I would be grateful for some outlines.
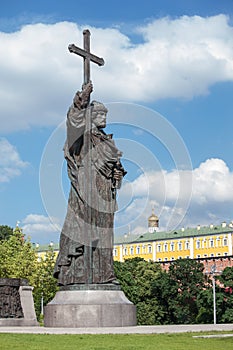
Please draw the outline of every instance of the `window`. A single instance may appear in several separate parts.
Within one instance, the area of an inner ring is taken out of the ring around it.
[[[214,257],[214,254],[212,253],[211,252],[210,257]]]
[[[133,255],[134,253],[134,248],[132,247],[130,247],[130,255]]]
[[[157,252],[161,252],[161,245],[159,245],[161,244],[157,245]]]
[[[159,258],[158,261],[161,262],[162,260],[163,259]]]
[[[229,254],[226,252],[225,251],[224,256],[227,256]]]
[[[152,253],[152,246],[150,245],[148,245],[148,252],[149,254]]]
[[[189,241],[186,241],[185,244],[185,249],[188,250],[189,248]]]
[[[197,257],[198,259],[201,258],[201,255],[198,254]]]
[[[174,251],[174,242],[171,242],[170,247],[170,251]]]
[[[224,238],[223,241],[223,246],[227,246],[228,245],[228,241],[227,238]]]
[[[174,259],[175,261],[174,257],[171,257],[172,262]]]
[[[124,248],[124,250],[123,254],[126,255],[127,255],[127,248]]]
[[[168,244],[166,242],[164,245],[164,252],[167,252],[168,250]]]
[[[178,250],[182,250],[182,243],[180,242],[178,242]]]
[[[200,240],[197,240],[196,243],[196,248],[199,249],[200,249]]]
[[[140,254],[140,246],[137,246],[136,249],[136,253],[139,254]]]
[[[216,240],[216,247],[219,247],[220,243],[220,239],[219,236]]]
[[[115,247],[113,251],[113,256],[117,256],[117,249]]]
[[[204,238],[202,242],[202,248],[205,248],[206,246],[206,239]]]
[[[168,261],[168,257],[167,259],[165,256],[164,261]]]
[[[210,248],[214,247],[214,241],[212,237],[209,241],[209,247],[212,247]]]

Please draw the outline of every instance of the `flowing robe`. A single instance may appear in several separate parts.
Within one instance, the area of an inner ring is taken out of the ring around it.
[[[114,186],[113,171],[116,166],[118,159],[117,155],[119,151],[116,147],[111,135],[105,134],[103,130],[93,129],[91,133],[90,151],[86,155],[84,151],[85,110],[79,110],[73,106],[69,110],[67,116],[67,139],[64,148],[64,153],[67,163],[68,173],[71,183],[67,213],[60,238],[60,243],[59,254],[56,261],[54,275],[58,280],[59,285],[98,283],[110,283],[115,280],[113,265],[113,231],[114,213],[117,208],[115,191]],[[87,171],[85,163],[85,157],[91,157],[90,165],[91,167],[91,179],[87,182]],[[120,163],[120,168],[123,175],[126,173]],[[87,253],[87,247],[91,247],[91,253]],[[88,264],[87,259],[91,259],[91,264]]]

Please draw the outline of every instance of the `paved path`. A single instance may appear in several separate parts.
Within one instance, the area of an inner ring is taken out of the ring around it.
[[[114,327],[92,328],[59,328],[33,327],[8,327],[0,326],[0,333],[23,333],[46,334],[142,334],[175,333],[188,332],[221,331],[227,331],[233,334],[233,324],[220,324],[216,325],[207,324],[203,325],[168,325],[164,326],[160,325],[156,326],[144,326],[122,327]]]

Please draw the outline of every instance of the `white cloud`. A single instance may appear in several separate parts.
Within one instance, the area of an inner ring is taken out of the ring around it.
[[[174,170],[170,172],[165,171],[159,172],[151,172],[141,175],[130,185],[134,190],[131,202],[128,206],[127,211],[118,214],[118,221],[126,226],[131,225],[133,232],[138,232],[139,228],[144,227],[147,231],[147,220],[151,212],[152,207],[155,207],[155,213],[159,216],[161,229],[165,230],[169,229],[173,229],[178,226],[191,226],[199,224],[209,224],[212,222],[218,224],[222,221],[229,221],[233,220],[233,200],[232,196],[233,182],[233,174],[222,159],[212,158],[205,161],[192,171],[180,171]],[[132,190],[126,182],[120,195],[127,197],[127,192]]]
[[[58,219],[53,217],[54,218],[50,218],[43,215],[35,214],[28,214],[22,221],[22,227],[24,234],[30,237],[32,242],[48,243],[51,241],[57,242],[59,237],[60,227],[60,223]]]
[[[107,28],[103,29],[90,27],[93,39],[91,43],[92,51],[96,54],[104,57],[106,63],[104,67],[98,67],[92,64],[92,75],[95,90],[92,97],[106,101],[154,101],[161,98],[190,98],[208,93],[208,88],[214,83],[233,80],[233,29],[228,22],[227,16],[222,15],[205,18],[195,16],[191,17],[185,16],[175,19],[165,18],[152,21],[148,24],[137,29],[142,38],[142,42],[135,44],[117,29]],[[62,22],[53,25],[37,24],[24,26],[20,31],[13,33],[0,33],[0,47],[4,48],[0,56],[0,119],[1,131],[9,131],[29,128],[30,126],[53,125],[63,120],[75,90],[80,88],[82,83],[82,60],[75,55],[68,52],[67,45],[73,42],[82,46],[82,28],[68,22]]]
[[[8,182],[13,178],[20,175],[21,174],[21,170],[28,165],[28,163],[21,160],[18,152],[17,149],[4,138],[0,138],[0,183],[3,182]]]
[[[233,174],[222,159],[212,158],[205,161],[192,171],[174,170],[169,172],[165,171],[159,172],[157,171],[145,173],[137,178],[130,184],[126,182],[119,193],[119,198],[118,202],[128,203],[125,208],[117,213],[115,223],[115,231],[116,235],[131,232],[131,234],[139,234],[147,231],[147,221],[153,207],[160,220],[160,230],[168,230],[183,226],[193,226],[198,224],[207,225],[211,223],[218,224],[224,221],[230,222],[233,218],[233,200],[231,195],[233,186]],[[31,237],[32,242],[48,243],[51,241],[58,242],[62,224],[58,218],[35,214],[29,214],[22,222],[23,233]],[[184,181],[183,173],[188,181]],[[188,197],[191,191],[191,198]],[[191,188],[187,189],[191,183]],[[186,190],[181,190],[183,186]]]

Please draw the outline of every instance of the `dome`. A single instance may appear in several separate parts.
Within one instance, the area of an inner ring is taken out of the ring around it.
[[[159,221],[158,215],[157,217],[153,212],[152,214],[148,219],[148,221]]]
[[[148,219],[148,222],[149,232],[156,231],[156,230],[159,226],[159,220],[158,216],[154,214],[154,210],[152,210],[152,214],[151,215]]]

